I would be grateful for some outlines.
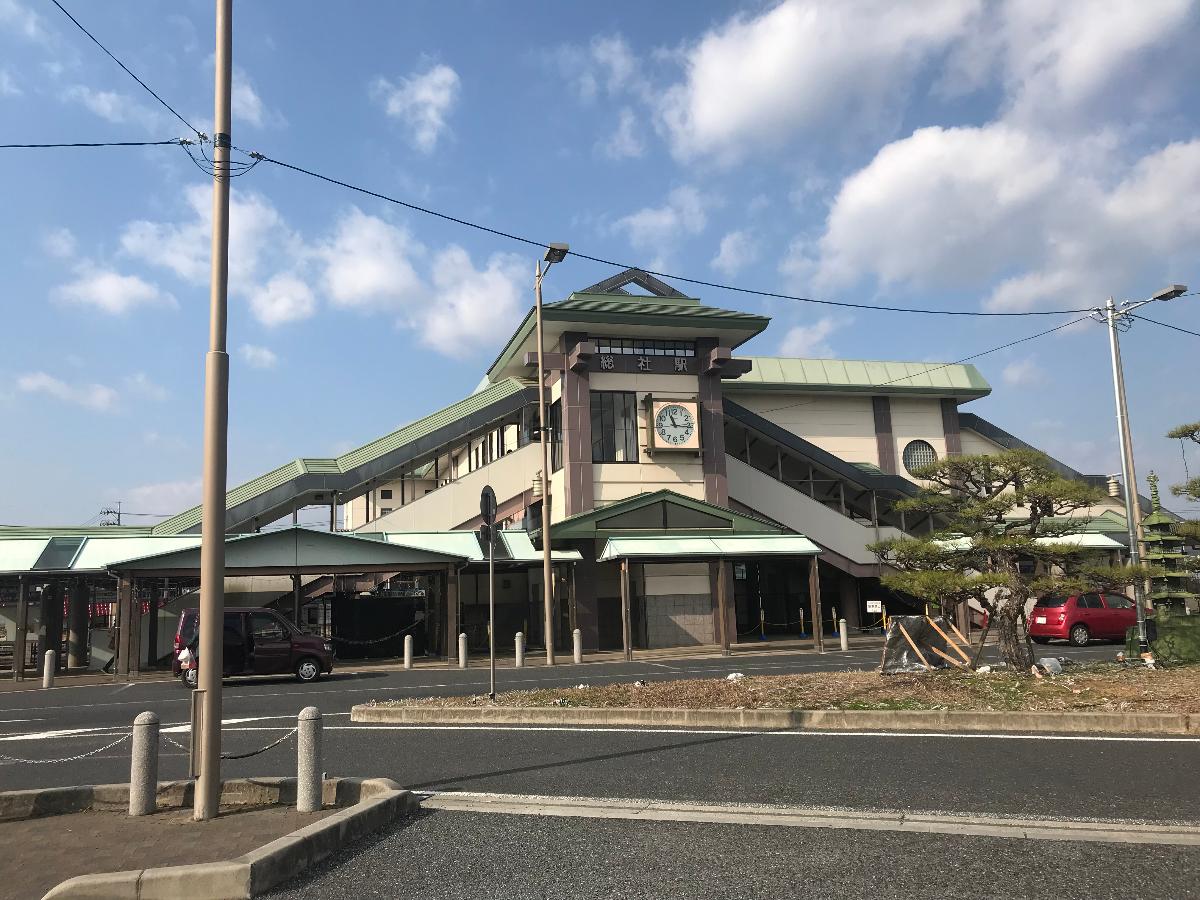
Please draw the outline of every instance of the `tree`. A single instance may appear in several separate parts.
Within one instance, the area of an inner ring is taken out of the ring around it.
[[[1200,422],[1195,422],[1177,427],[1168,432],[1167,437],[1171,439],[1188,440],[1200,445]],[[1172,491],[1175,495],[1184,497],[1194,502],[1200,502],[1200,476],[1193,478],[1182,484],[1172,486]],[[1176,528],[1176,534],[1195,540],[1200,540],[1200,521],[1194,520],[1180,523]]]
[[[1113,589],[1129,584],[1138,574],[1129,569],[1093,564],[1075,543],[1055,540],[1078,530],[1087,520],[1067,517],[1100,501],[1103,494],[1080,481],[1060,477],[1045,456],[1032,450],[1011,450],[992,455],[947,457],[912,473],[927,485],[915,496],[898,503],[899,510],[931,516],[936,529],[926,536],[891,539],[872,546],[885,563],[898,570],[882,579],[886,587],[921,598],[950,616],[959,605],[973,600],[988,612],[1006,662],[1017,671],[1029,671],[1034,655],[1024,624],[1024,610],[1029,600],[1047,593]]]

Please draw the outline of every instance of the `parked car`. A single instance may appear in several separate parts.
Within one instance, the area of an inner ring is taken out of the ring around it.
[[[1132,600],[1122,595],[1110,593],[1086,593],[1081,595],[1051,595],[1038,600],[1029,619],[1029,634],[1033,642],[1043,644],[1052,639],[1064,639],[1076,646],[1085,646],[1092,638],[1124,639],[1127,630],[1136,623],[1136,609]]]
[[[330,674],[333,666],[332,644],[319,637],[303,633],[273,610],[261,608],[225,610],[223,641],[223,676],[268,675],[292,673],[302,682],[312,682],[322,674]],[[196,688],[198,672],[198,633],[199,609],[191,608],[182,611],[174,641],[172,672],[180,676],[185,687]],[[180,655],[185,648],[189,651],[187,666],[181,664]]]

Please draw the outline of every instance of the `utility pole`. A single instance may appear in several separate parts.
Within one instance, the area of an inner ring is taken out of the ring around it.
[[[227,463],[228,397],[227,308],[231,123],[232,0],[216,0],[216,26],[213,173],[213,197],[209,347],[205,361],[204,432],[203,439],[201,579],[198,689],[202,695],[193,708],[199,710],[199,722],[192,721],[193,747],[199,750],[199,775],[195,793],[194,820],[202,821],[214,818],[219,813],[223,659],[222,632],[224,615],[225,533]]]
[[[537,374],[539,398],[539,435],[542,459],[542,505],[541,509],[543,561],[544,626],[547,665],[555,665],[553,599],[553,581],[550,530],[551,513],[550,502],[550,484],[551,480],[548,409],[546,399],[546,370],[544,364],[542,281],[545,272],[554,264],[563,260],[569,251],[568,244],[549,244],[543,260],[538,261],[535,268],[535,313],[537,352]],[[544,260],[546,269],[541,268]]]
[[[1128,323],[1133,311],[1149,303],[1174,299],[1187,292],[1187,286],[1174,284],[1147,299],[1135,303],[1123,302],[1119,308],[1110,296],[1102,313],[1109,330],[1111,361],[1113,373],[1116,413],[1124,487],[1130,567],[1137,567],[1141,561],[1140,535],[1141,514],[1123,371],[1118,334],[1120,321]],[[1138,631],[1139,653],[1149,652],[1146,626],[1144,581],[1136,576],[1132,579]]]

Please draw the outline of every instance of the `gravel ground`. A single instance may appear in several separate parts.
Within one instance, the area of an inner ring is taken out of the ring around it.
[[[1017,710],[1158,711],[1200,713],[1200,665],[1156,670],[1099,663],[1067,667],[1063,675],[1040,678],[1012,673],[973,674],[957,671],[882,676],[874,672],[856,671],[750,676],[737,679],[697,679],[599,685],[579,685],[500,693],[496,704],[508,707],[523,707],[756,708],[810,709]],[[387,705],[416,706],[466,706],[487,704],[486,694],[469,696],[409,698],[387,701]]]
[[[779,827],[620,821],[437,812],[420,814],[332,858],[270,896],[285,898],[426,898],[502,897],[512,900],[555,898],[626,898],[630,900],[678,900],[682,898],[865,898],[1012,898],[1184,900],[1200,896],[1200,849],[1094,844]]]

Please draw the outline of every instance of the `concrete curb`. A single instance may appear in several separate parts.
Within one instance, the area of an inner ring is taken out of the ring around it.
[[[348,844],[418,808],[417,798],[390,779],[334,778],[323,781],[323,802],[350,806],[235,859],[203,864],[154,868],[78,876],[61,883],[46,894],[43,900],[101,900],[151,900],[183,897],[211,900],[247,898],[262,894]],[[103,785],[0,793],[0,821],[84,811],[90,809],[119,809],[128,804],[128,785]],[[232,780],[222,784],[223,803],[280,803],[295,802],[296,779],[266,778]],[[159,785],[159,808],[181,807],[190,804],[194,788],[193,782],[168,782]]]
[[[731,709],[488,707],[396,707],[365,704],[352,707],[351,722],[364,723],[426,725],[436,724],[664,727],[777,730],[794,729],[826,730],[1039,732],[1046,733],[1116,733],[1181,735],[1200,734],[1200,715],[1147,712],[1104,712],[902,711]]]

